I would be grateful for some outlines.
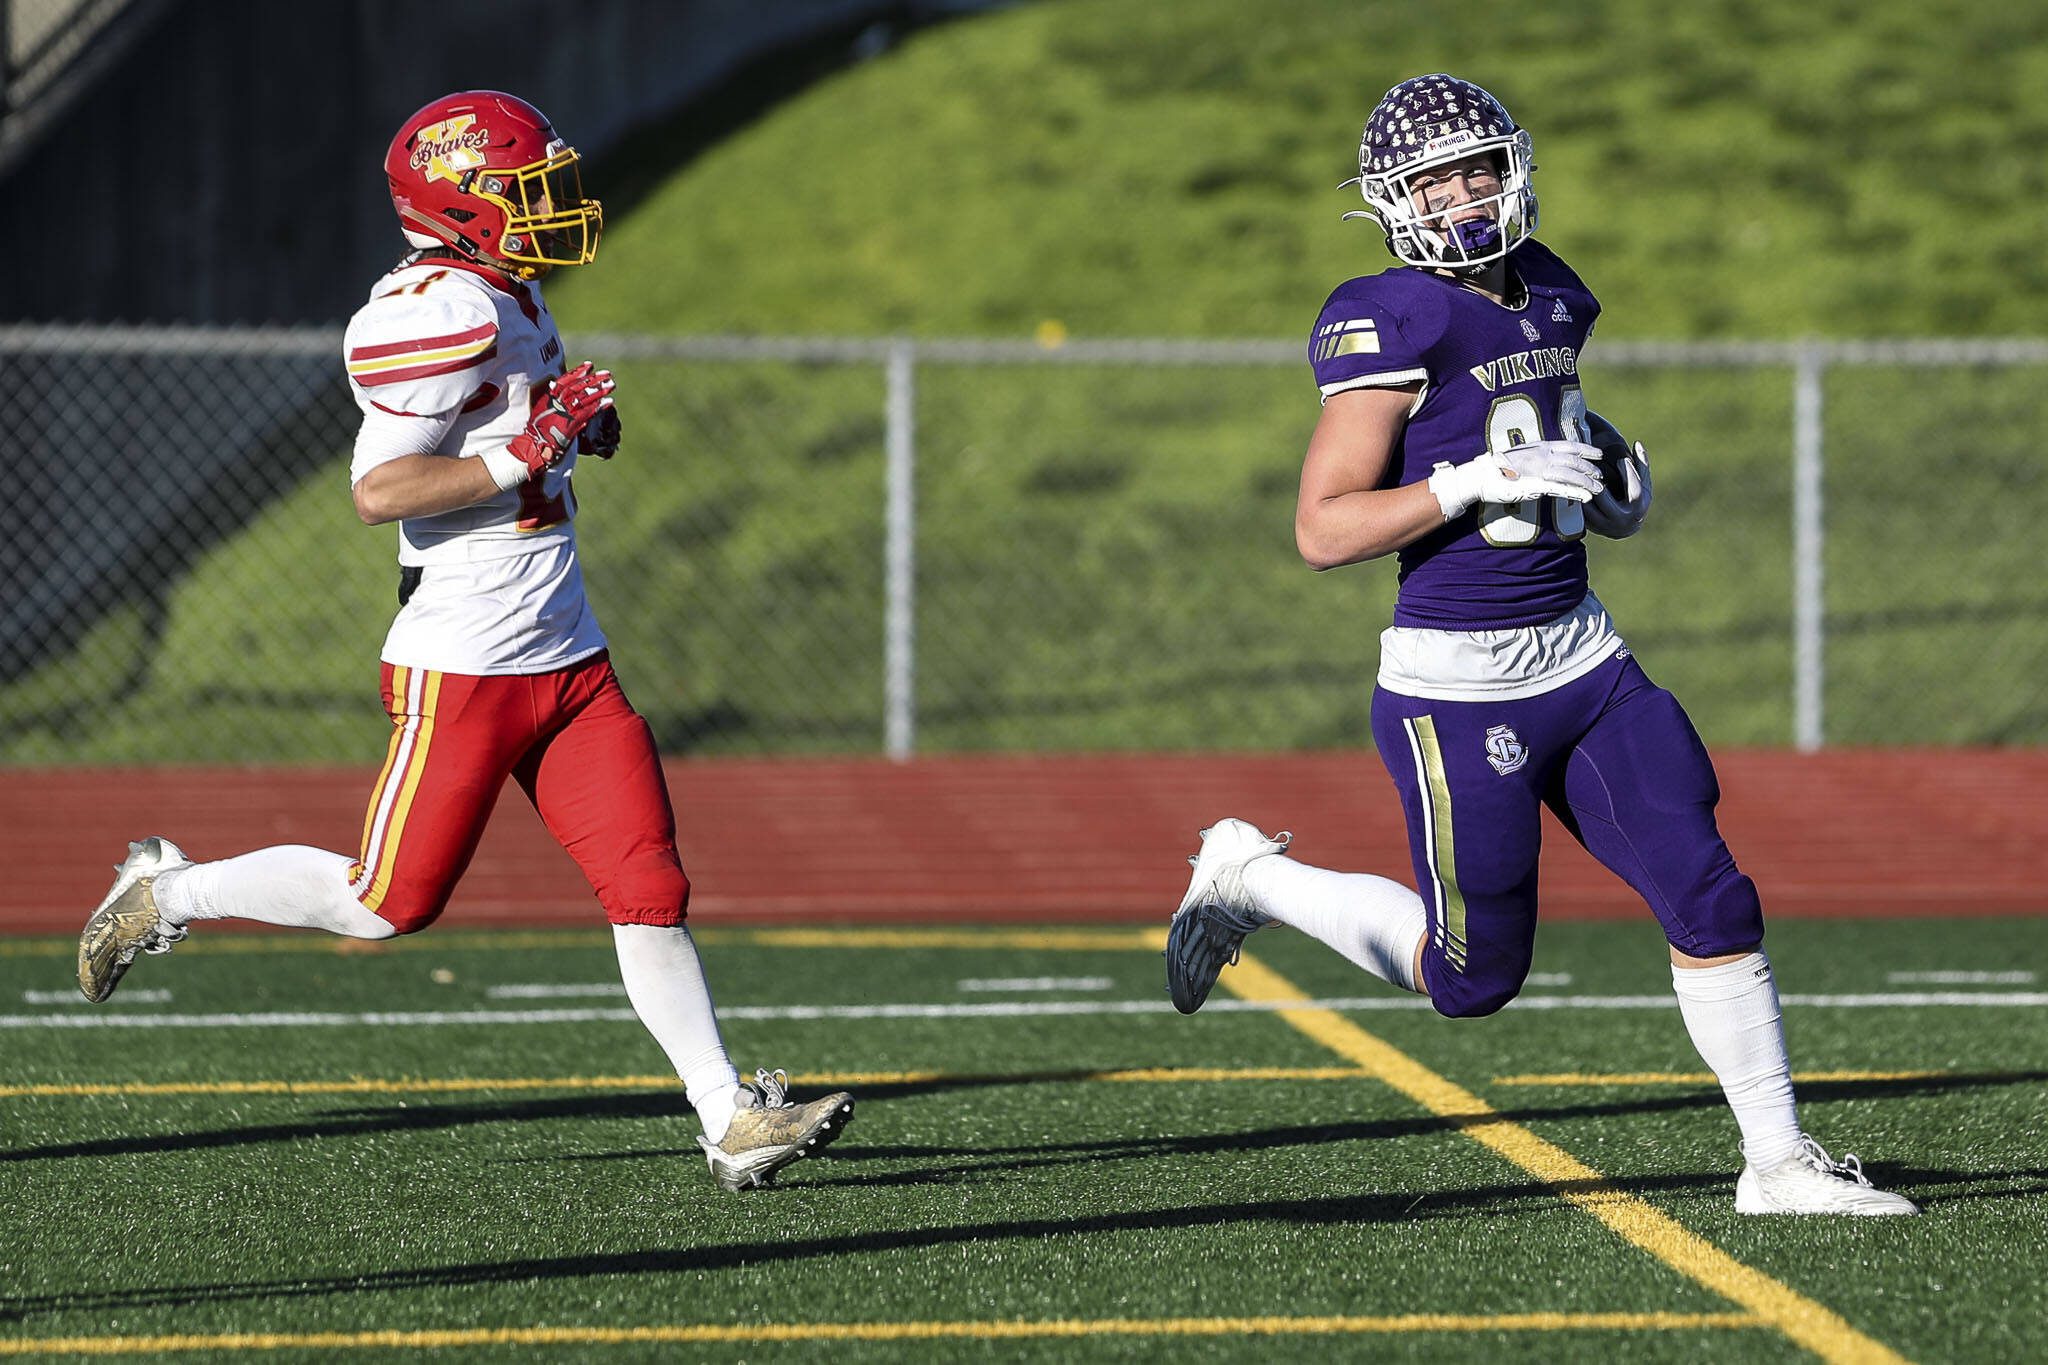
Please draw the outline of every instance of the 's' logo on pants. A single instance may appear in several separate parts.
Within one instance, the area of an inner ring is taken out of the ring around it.
[[[1523,768],[1528,760],[1528,751],[1508,724],[1489,727],[1486,733],[1487,760],[1499,775],[1505,776]]]

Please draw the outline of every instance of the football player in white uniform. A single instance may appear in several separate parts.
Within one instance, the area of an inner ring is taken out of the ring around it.
[[[727,1190],[755,1185],[836,1137],[853,1113],[847,1093],[794,1105],[777,1071],[743,1084],[725,1049],[685,915],[689,886],[675,848],[673,810],[649,728],[623,695],[584,591],[576,554],[572,476],[579,454],[610,459],[622,439],[611,374],[586,362],[570,370],[538,282],[553,267],[591,262],[601,234],[601,205],[582,195],[578,156],[531,104],[498,92],[472,90],[433,101],[403,123],[384,160],[392,197],[412,253],[380,280],[346,329],[348,381],[363,415],[351,469],[355,507],[365,524],[399,523],[400,609],[382,649],[383,697],[394,728],[355,856],[290,845],[197,865],[161,836],[137,842],[81,936],[77,979],[88,1000],[105,1001],[137,954],[167,952],[199,920],[240,917],[376,940],[425,928],[436,919],[470,860],[505,779],[513,777],[594,887],[613,929],[622,977],[634,1009],[672,1061],[706,1130],[701,1140],[714,1178]]]

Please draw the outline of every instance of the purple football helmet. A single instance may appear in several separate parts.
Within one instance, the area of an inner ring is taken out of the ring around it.
[[[1441,72],[1403,80],[1382,96],[1365,125],[1359,151],[1360,177],[1345,184],[1358,184],[1369,209],[1344,216],[1374,218],[1384,230],[1390,251],[1407,265],[1458,270],[1482,266],[1507,256],[1536,229],[1537,205],[1529,184],[1534,168],[1531,139],[1491,94],[1474,84]],[[1419,172],[1481,153],[1493,153],[1500,167],[1501,193],[1474,202],[1492,207],[1492,219],[1459,221],[1449,232],[1415,209],[1411,186]]]

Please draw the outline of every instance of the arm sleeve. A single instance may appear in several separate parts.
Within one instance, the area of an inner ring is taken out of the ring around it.
[[[1325,304],[1309,340],[1309,359],[1322,400],[1355,388],[1397,387],[1429,381],[1429,370],[1421,347],[1416,345],[1406,319],[1382,300],[1341,290]]]
[[[383,464],[409,455],[439,453],[439,447],[453,424],[454,413],[426,417],[392,412],[373,407],[366,410],[354,443],[350,474],[352,487],[373,469]]]

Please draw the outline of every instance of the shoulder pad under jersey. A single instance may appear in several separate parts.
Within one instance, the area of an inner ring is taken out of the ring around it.
[[[429,276],[372,298],[353,317],[345,334],[344,349],[349,379],[360,395],[386,410],[413,415],[438,415],[458,409],[483,382],[483,370],[496,353],[499,332],[496,311],[487,297],[462,285],[433,289],[443,276]]]
[[[1598,300],[1572,267],[1540,242],[1532,240],[1523,243],[1512,258],[1518,273],[1532,295],[1563,296],[1572,302],[1571,310],[1590,329],[1600,310]]]
[[[1309,360],[1323,398],[1355,388],[1394,387],[1429,380],[1428,352],[1443,332],[1445,315],[1439,290],[1418,272],[1398,269],[1348,281],[1334,290],[1320,313],[1309,341]]]

